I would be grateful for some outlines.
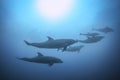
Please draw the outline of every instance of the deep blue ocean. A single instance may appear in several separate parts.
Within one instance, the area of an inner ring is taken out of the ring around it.
[[[70,13],[63,18],[63,19],[56,21],[48,21],[44,20],[42,16],[38,16],[35,12],[31,5],[33,5],[33,4],[35,0],[1,0],[1,7],[0,12],[1,18],[0,25],[1,23],[0,30],[0,38],[1,42],[0,51],[0,76],[1,80],[119,80],[119,71],[120,73],[119,66],[120,68],[119,61],[119,31],[120,23],[119,25],[120,18],[119,20],[120,12],[120,1],[118,0],[76,0],[76,2]],[[57,51],[57,49],[46,49],[38,48],[26,45],[23,40],[26,40],[30,42],[42,42],[47,41],[47,36],[49,36],[55,39],[66,39],[83,40],[87,37],[78,35],[81,33],[96,32],[92,30],[92,28],[96,28],[98,29],[106,27],[107,26],[115,30],[112,32],[106,34],[99,32],[99,34],[105,37],[100,41],[96,43],[85,44],[80,42],[73,45],[76,46],[83,45],[85,46],[81,49],[80,53],[74,52],[67,52]],[[37,56],[37,52],[41,52],[43,55],[47,56],[51,56],[59,58],[64,62],[60,64],[54,64],[54,65],[50,67],[46,64],[41,64],[28,62],[16,59],[16,57],[32,57]]]

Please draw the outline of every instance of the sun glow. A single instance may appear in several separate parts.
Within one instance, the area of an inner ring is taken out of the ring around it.
[[[36,9],[39,14],[40,15],[44,18],[46,19],[53,20],[58,20],[64,17],[65,17],[65,15],[69,14],[69,13],[73,6],[75,0],[36,0]]]

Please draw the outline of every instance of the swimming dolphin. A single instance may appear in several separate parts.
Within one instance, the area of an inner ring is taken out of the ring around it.
[[[81,45],[79,46],[71,46],[69,47],[64,51],[69,52],[80,52],[80,51],[84,46],[85,45]]]
[[[87,39],[85,40],[79,40],[79,42],[86,43],[94,43],[99,41],[103,39],[105,37],[103,36],[97,36],[93,37],[87,37]]]
[[[94,37],[100,35],[99,33],[93,32],[95,33],[90,33],[84,34],[80,33],[80,35],[82,35]]]
[[[62,63],[64,62],[60,59],[55,57],[49,56],[45,56],[39,52],[36,54],[39,54],[35,57],[31,58],[17,58],[17,59],[29,62],[40,63],[45,64],[49,64],[47,65],[51,66],[55,63]]]
[[[46,48],[53,49],[58,48],[56,49],[63,48],[63,51],[66,50],[67,47],[77,42],[78,42],[78,40],[68,39],[54,39],[48,36],[48,40],[44,42],[38,43],[29,43],[28,41],[24,40],[24,42],[28,45],[40,48]]]
[[[104,28],[98,29],[94,29],[93,27],[93,30],[105,33],[113,32],[114,30],[111,28],[107,26]]]

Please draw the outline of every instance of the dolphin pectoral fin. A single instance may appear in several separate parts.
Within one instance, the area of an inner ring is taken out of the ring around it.
[[[63,53],[67,48],[67,46],[65,46],[62,51]]]
[[[48,66],[50,66],[50,67],[55,63],[49,63]]]
[[[24,41],[27,45],[31,45],[32,44],[27,41],[25,39]]]

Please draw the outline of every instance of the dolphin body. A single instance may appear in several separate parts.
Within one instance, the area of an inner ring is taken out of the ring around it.
[[[105,37],[103,36],[97,36],[95,37],[87,37],[87,39],[85,40],[79,40],[79,42],[84,43],[95,43],[103,39]]]
[[[69,52],[78,52],[79,54],[80,50],[85,46],[83,45],[79,45],[81,46],[73,46],[69,47],[64,51]]]
[[[55,57],[49,56],[45,56],[39,52],[36,54],[39,54],[35,57],[31,58],[17,58],[17,59],[29,62],[40,63],[44,64],[48,64],[48,66],[51,66],[55,63],[62,63],[64,62],[60,59]]]
[[[93,29],[93,30],[105,33],[113,32],[114,30],[111,28],[107,26],[107,27],[99,29]]]
[[[58,48],[57,49],[63,48],[63,51],[67,49],[67,47],[77,42],[78,42],[78,40],[68,39],[56,39],[56,40],[48,36],[48,40],[44,42],[38,43],[29,43],[29,42],[24,40],[24,42],[28,45],[40,48],[45,48],[54,49]]]
[[[101,34],[97,33],[93,32],[95,33],[89,33],[85,34],[81,33],[79,34],[82,35],[93,37],[100,35]]]

